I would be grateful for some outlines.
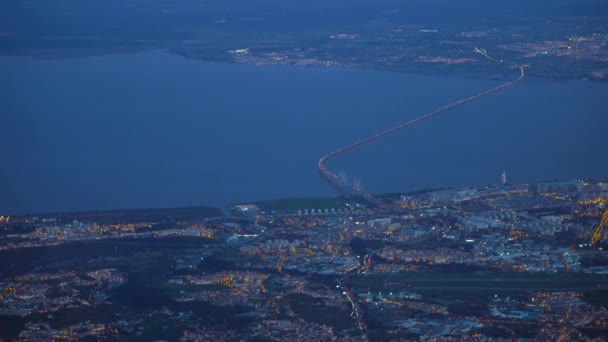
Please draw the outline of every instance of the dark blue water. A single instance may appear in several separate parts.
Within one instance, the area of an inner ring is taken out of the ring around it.
[[[485,90],[504,81],[438,76],[425,76],[358,70],[291,67],[264,67],[208,63],[157,52],[55,61],[0,57],[0,211],[11,213],[72,210],[207,205],[224,205],[248,200],[333,194],[318,177],[316,162],[325,152],[460,98]],[[551,179],[607,176],[608,160],[603,132],[608,125],[608,85],[581,81],[557,82],[528,78],[519,85],[450,112],[332,161],[331,166],[359,178],[370,191],[403,191],[429,187],[495,183],[505,168],[512,182],[527,182]]]

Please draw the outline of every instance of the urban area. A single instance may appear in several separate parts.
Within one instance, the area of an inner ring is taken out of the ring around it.
[[[377,195],[386,205],[378,208],[356,197],[294,199],[238,204],[225,209],[189,208],[12,216],[0,216],[0,257],[3,261],[0,271],[0,331],[3,339],[28,340],[131,340],[232,341],[256,339],[283,341],[292,340],[344,341],[389,340],[511,340],[522,337],[545,341],[604,340],[608,334],[608,255],[604,229],[608,224],[608,181],[578,180],[528,184],[508,184],[503,173],[502,184]]]

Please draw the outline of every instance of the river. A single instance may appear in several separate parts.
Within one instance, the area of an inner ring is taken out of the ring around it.
[[[319,157],[329,151],[452,102],[501,84],[505,79],[485,79],[450,76],[429,76],[337,68],[235,65],[190,60],[161,51],[74,59],[48,60],[0,56],[0,159],[0,213],[46,212],[76,210],[207,205],[218,206],[259,199],[332,195],[332,191],[319,177],[316,167]],[[608,162],[604,136],[608,122],[608,83],[527,78],[515,86],[453,110],[421,124],[336,158],[328,166],[360,179],[366,189],[373,192],[404,191],[436,187],[497,183],[504,168],[511,182],[525,182],[607,176]]]

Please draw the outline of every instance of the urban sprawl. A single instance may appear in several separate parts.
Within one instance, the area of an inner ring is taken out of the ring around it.
[[[148,215],[72,214],[0,216],[0,250],[6,263],[1,274],[0,316],[18,320],[22,326],[9,337],[19,340],[74,340],[89,337],[111,339],[127,337],[173,336],[183,341],[206,340],[217,341],[264,337],[279,341],[292,340],[509,340],[522,337],[548,341],[567,340],[602,340],[608,334],[607,287],[608,259],[603,229],[607,224],[608,183],[584,180],[530,184],[509,184],[424,191],[377,196],[391,205],[380,209],[354,197],[268,201],[231,206],[215,215],[179,214]],[[130,304],[123,306],[116,297],[126,288],[138,293],[138,288],[152,289],[164,299],[157,305]],[[63,261],[44,257],[75,246],[91,249],[104,246],[99,255],[76,259],[67,255]],[[225,319],[205,319],[196,313],[201,304],[214,310]],[[111,315],[89,315],[105,308]]]

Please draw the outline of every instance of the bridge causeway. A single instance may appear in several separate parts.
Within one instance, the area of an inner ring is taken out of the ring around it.
[[[318,160],[318,168],[321,175],[325,179],[338,190],[341,191],[354,194],[361,197],[371,204],[380,208],[388,209],[389,205],[372,194],[362,189],[360,186],[337,174],[327,166],[327,162],[345,153],[363,145],[369,144],[375,141],[401,130],[432,118],[433,117],[457,107],[479,99],[485,96],[498,92],[519,82],[525,77],[525,69],[521,66],[517,66],[520,71],[520,75],[516,79],[480,93],[448,104],[424,115],[369,136],[363,139],[339,148],[324,155]]]

